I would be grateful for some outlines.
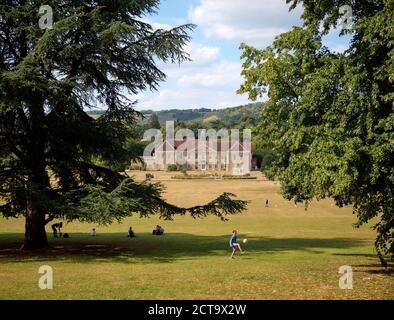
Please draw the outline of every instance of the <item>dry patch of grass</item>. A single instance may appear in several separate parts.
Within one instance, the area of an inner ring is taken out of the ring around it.
[[[202,220],[195,220],[189,217],[176,217],[174,221],[161,221],[154,217],[150,219],[128,218],[123,223],[105,227],[76,223],[66,224],[64,231],[70,234],[71,239],[54,239],[48,234],[55,249],[42,253],[21,253],[18,248],[23,238],[23,220],[0,220],[0,298],[5,299],[394,299],[394,277],[392,271],[381,269],[373,248],[374,232],[369,228],[354,229],[352,225],[355,221],[351,208],[339,209],[329,200],[313,203],[308,211],[285,200],[279,195],[279,183],[265,181],[260,176],[258,180],[220,181],[169,180],[166,172],[160,172],[156,179],[166,186],[165,196],[169,202],[182,206],[191,206],[207,202],[224,192],[232,192],[242,199],[250,201],[247,212],[241,215],[232,217],[229,222],[224,223],[212,217]],[[247,238],[246,254],[231,261],[228,243],[230,232],[235,228],[240,231],[240,239]],[[54,290],[39,290],[37,285],[39,277],[38,268],[45,264],[52,266],[54,271]],[[353,267],[354,290],[340,290],[338,284],[339,279],[338,268],[343,265],[349,265]],[[151,236],[151,231],[156,224],[162,225],[167,232],[163,237]],[[133,226],[137,239],[126,238],[128,226]],[[95,239],[88,235],[93,226],[97,229],[98,235]],[[144,173],[134,172],[138,179],[144,179]],[[270,208],[265,208],[265,199],[270,201]]]

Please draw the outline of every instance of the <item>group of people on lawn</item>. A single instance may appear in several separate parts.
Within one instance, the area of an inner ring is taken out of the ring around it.
[[[230,239],[230,246],[233,250],[230,258],[234,258],[235,253],[238,249],[242,255],[244,252],[241,247],[239,243],[237,241],[237,230],[233,230],[232,235]],[[61,221],[60,223],[54,224],[52,226],[53,233],[55,238],[60,237],[62,237],[61,229],[63,225]],[[164,229],[159,225],[158,225],[152,230],[152,235],[164,235]],[[132,227],[129,227],[129,229],[127,235],[128,238],[132,238],[136,237]],[[96,237],[97,233],[95,228],[93,228],[91,232],[91,236]]]
[[[53,234],[55,238],[60,238],[65,237],[66,239],[69,235],[61,233],[61,228],[63,227],[63,223],[61,222],[59,223],[53,224],[51,227],[53,231]],[[152,232],[153,235],[162,235],[164,234],[164,230],[161,226],[157,225]],[[136,237],[132,227],[129,227],[127,234],[127,238],[132,238]],[[97,236],[97,232],[95,228],[93,228],[90,234],[93,238]]]
[[[237,241],[237,230],[233,230],[230,240],[230,248],[232,249],[232,253],[230,257],[232,259],[233,259],[236,252],[236,251],[240,251],[241,254],[243,254],[245,250],[242,250],[241,246]],[[61,230],[63,226],[62,222],[55,224],[52,225],[52,227],[53,233],[55,238],[60,237],[65,237],[66,234],[62,235]],[[164,229],[159,225],[158,225],[152,230],[152,235],[156,235],[159,236],[164,235]],[[127,235],[128,238],[132,238],[136,237],[134,232],[130,226]],[[94,238],[97,234],[97,233],[95,228],[93,228],[91,234]],[[267,199],[265,203],[265,207],[269,207],[269,200]],[[246,242],[246,240],[243,241]]]
[[[242,255],[244,252],[241,247],[241,246],[237,241],[237,230],[233,230],[230,240],[230,247],[232,250],[231,258],[233,259],[235,254],[238,249]],[[54,224],[52,226],[53,233],[55,238],[60,237],[65,237],[66,234],[62,236],[61,229],[63,225],[61,221],[60,223]],[[159,225],[158,225],[152,230],[152,235],[156,235],[159,236],[164,235],[164,229]],[[132,238],[136,237],[134,232],[130,226],[127,235],[128,238]],[[91,232],[91,236],[96,237],[97,233],[95,228],[93,228]],[[269,205],[269,200],[267,199],[264,206],[268,207]]]
[[[133,227],[129,227],[127,234],[128,239],[129,238],[133,238],[136,237],[132,228]],[[97,237],[97,233],[95,228],[93,228],[91,234],[91,236],[95,237],[96,235]]]

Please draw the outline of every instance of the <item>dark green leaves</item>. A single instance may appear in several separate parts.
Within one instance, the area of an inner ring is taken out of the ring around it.
[[[304,26],[278,36],[272,46],[261,51],[242,44],[245,82],[238,92],[247,93],[253,100],[268,91],[269,100],[265,105],[259,130],[259,138],[263,146],[271,145],[276,156],[273,165],[265,171],[277,177],[283,182],[283,192],[286,198],[294,200],[333,197],[339,206],[352,205],[358,217],[357,225],[361,225],[378,216],[380,221],[375,227],[378,233],[376,247],[381,258],[385,254],[394,253],[393,239],[394,215],[394,132],[393,128],[394,102],[394,26],[392,22],[394,17],[394,0],[370,1],[295,1],[289,1],[294,6],[302,4],[304,8]],[[354,25],[350,47],[346,54],[333,53],[322,45],[322,39],[329,29],[339,24],[339,6],[352,4]]]
[[[168,30],[155,30],[146,20],[147,16],[156,12],[159,0],[36,1],[3,1],[0,5],[0,212],[7,217],[26,216],[30,230],[26,230],[26,234],[33,234],[31,230],[40,230],[39,245],[31,235],[26,241],[26,247],[47,247],[43,223],[55,218],[61,218],[106,224],[136,213],[143,217],[158,213],[164,219],[171,219],[174,215],[190,213],[194,218],[212,214],[224,220],[226,215],[238,213],[245,209],[246,202],[234,200],[227,193],[207,205],[193,208],[179,208],[168,203],[161,198],[161,186],[147,183],[138,183],[120,174],[131,161],[141,155],[143,146],[136,141],[135,119],[141,115],[134,110],[135,102],[128,96],[144,90],[155,90],[166,76],[158,67],[159,63],[181,63],[190,59],[184,48],[189,41],[193,25],[178,26]],[[55,16],[53,28],[41,30],[38,25],[39,16],[38,11],[41,5],[50,5]],[[98,120],[87,115],[88,110],[97,107],[107,110]]]

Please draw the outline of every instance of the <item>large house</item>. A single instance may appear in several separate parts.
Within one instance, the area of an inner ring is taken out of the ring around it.
[[[144,162],[148,170],[166,170],[169,165],[177,165],[177,168],[192,171],[199,171],[203,172],[210,171],[220,171],[231,174],[238,175],[246,174],[251,171],[252,163],[252,154],[251,147],[244,144],[239,141],[227,141],[223,140],[203,141],[194,139],[190,141],[182,140],[167,140],[156,147],[150,156],[143,157]]]

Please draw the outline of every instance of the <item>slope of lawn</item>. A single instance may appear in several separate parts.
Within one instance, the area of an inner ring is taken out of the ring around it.
[[[242,199],[250,201],[247,213],[229,218],[229,222],[222,222],[212,217],[202,220],[195,220],[189,217],[176,217],[174,221],[161,221],[154,217],[149,219],[129,218],[122,223],[106,227],[77,223],[66,224],[63,231],[70,234],[70,239],[54,239],[47,228],[50,243],[57,249],[42,253],[22,253],[17,250],[23,238],[24,220],[0,220],[0,299],[394,299],[394,274],[391,269],[386,271],[380,267],[373,248],[375,234],[368,226],[357,230],[351,225],[357,220],[350,208],[338,209],[330,199],[313,203],[308,211],[285,200],[279,194],[280,188],[279,184],[261,179],[228,181],[170,180],[167,174],[160,172],[159,176],[166,187],[166,198],[177,205],[188,206],[207,202],[223,192],[232,192]],[[231,261],[228,242],[232,229],[239,229],[239,239],[247,238],[246,254]],[[42,264],[53,267],[54,290],[39,290],[38,285],[38,269]],[[353,268],[353,290],[340,290],[338,284],[340,276],[338,268],[346,264]],[[163,225],[167,235],[161,237],[151,236],[151,231],[156,224]],[[133,227],[138,238],[128,240],[126,236],[129,225]],[[93,239],[89,234],[92,228],[96,228],[98,236]],[[270,208],[265,208],[265,199],[270,200]],[[137,173],[140,179],[145,174]]]

